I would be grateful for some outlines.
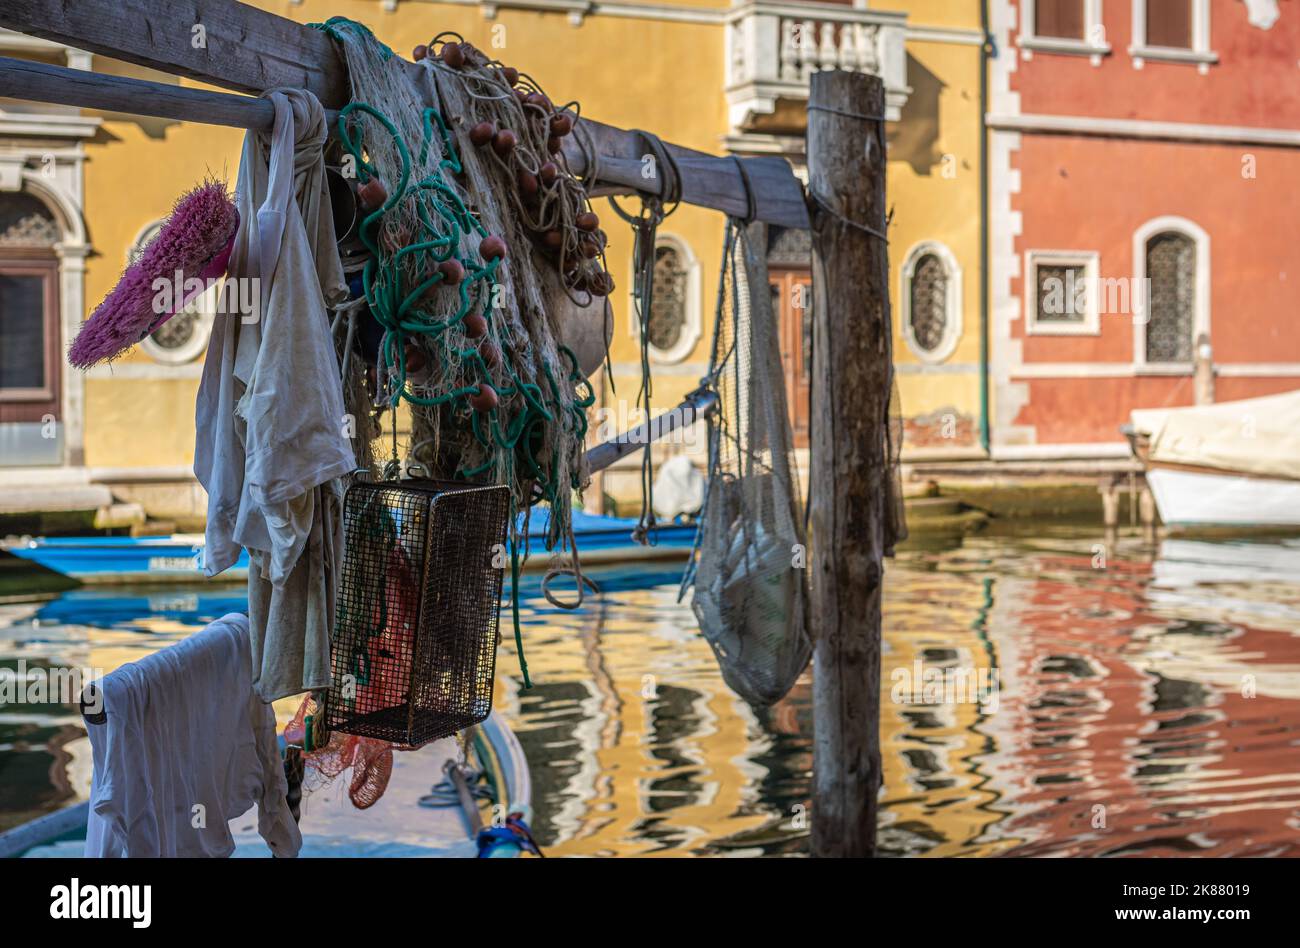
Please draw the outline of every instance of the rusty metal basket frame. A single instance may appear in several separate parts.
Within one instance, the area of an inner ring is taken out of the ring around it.
[[[373,481],[368,479],[355,481],[348,489],[344,501],[344,537],[351,523],[348,513],[350,503],[363,502],[355,492],[381,497],[383,491],[405,491],[419,495],[419,507],[425,514],[416,579],[418,594],[411,653],[403,669],[407,696],[403,734],[394,725],[363,723],[364,719],[383,712],[382,708],[363,713],[346,711],[332,690],[326,697],[326,719],[329,729],[389,741],[397,746],[416,747],[455,733],[484,719],[490,711],[494,694],[496,652],[504,569],[493,567],[486,591],[492,596],[491,617],[481,635],[487,642],[475,648],[486,662],[486,712],[480,715],[470,710],[459,716],[449,715],[440,725],[431,727],[419,720],[424,711],[418,698],[420,674],[429,663],[427,653],[435,632],[426,626],[435,593],[432,574],[439,532],[434,530],[439,503],[453,497],[462,498],[471,494],[495,493],[501,506],[499,529],[488,543],[505,545],[509,518],[508,488],[501,485],[479,485],[430,479],[387,480]],[[355,634],[341,635],[343,622],[356,623],[355,617],[337,621],[331,643],[331,666],[337,680],[340,671],[349,667],[350,658],[341,663],[335,649],[355,640]],[[349,580],[348,555],[359,555],[354,549],[345,548],[340,571],[342,583]],[[474,695],[470,700],[476,704],[483,695]],[[377,595],[387,595],[382,588]]]

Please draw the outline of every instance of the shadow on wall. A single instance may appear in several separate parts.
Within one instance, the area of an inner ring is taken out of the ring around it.
[[[896,124],[894,136],[889,141],[890,157],[908,163],[917,175],[928,176],[935,173],[935,168],[943,159],[943,154],[938,147],[939,133],[939,100],[945,84],[909,53],[907,57],[907,75],[912,91],[902,109],[900,121]]]

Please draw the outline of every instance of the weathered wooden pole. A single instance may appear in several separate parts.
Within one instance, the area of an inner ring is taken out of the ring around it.
[[[879,77],[826,70],[812,74],[807,139],[814,292],[810,502],[811,509],[814,754],[812,853],[816,856],[864,857],[874,855],[878,796],[882,778],[879,733],[881,657],[881,590],[890,476],[886,439],[892,368],[885,202],[884,86]]]

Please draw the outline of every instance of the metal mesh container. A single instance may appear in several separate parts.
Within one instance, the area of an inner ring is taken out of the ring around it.
[[[428,481],[356,483],[349,488],[344,503],[344,550],[331,655],[334,684],[326,700],[327,727],[344,733],[382,739],[401,746],[416,746],[447,736],[485,719],[491,710],[509,499],[508,488]]]

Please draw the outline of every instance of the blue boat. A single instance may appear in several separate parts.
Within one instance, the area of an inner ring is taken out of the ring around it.
[[[176,534],[150,537],[83,537],[23,539],[0,544],[0,549],[52,571],[87,584],[195,583],[204,581],[202,569],[205,538],[199,534]],[[653,532],[653,545],[643,547],[631,539],[637,520],[605,516],[574,510],[573,525],[582,563],[592,565],[661,559],[678,560],[688,557],[694,542],[696,525],[672,523],[660,526]],[[544,569],[550,557],[542,546],[549,519],[549,509],[541,505],[531,511],[528,533],[531,554],[525,569]],[[248,560],[245,552],[236,564],[218,576],[213,581],[243,582],[247,576]]]

